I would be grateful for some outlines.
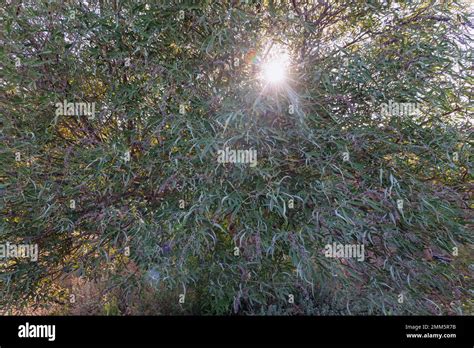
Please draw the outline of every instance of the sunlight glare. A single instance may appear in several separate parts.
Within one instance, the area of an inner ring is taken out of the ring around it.
[[[286,70],[285,66],[282,61],[278,60],[274,60],[276,61],[269,62],[264,66],[263,71],[265,80],[270,83],[279,83],[283,81],[285,79],[286,75]]]
[[[262,74],[264,81],[270,84],[280,84],[284,82],[287,78],[287,74],[289,59],[288,54],[282,53],[277,56],[273,57],[264,63],[262,67]]]

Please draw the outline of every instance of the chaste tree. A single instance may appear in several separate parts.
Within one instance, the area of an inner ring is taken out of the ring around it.
[[[469,302],[469,264],[472,260],[472,151],[472,7],[461,1],[264,0],[260,1],[29,1],[9,0],[2,8],[2,78],[0,172],[0,245],[4,246],[0,266],[0,309],[7,314],[29,306],[45,307],[58,302],[65,313],[74,305],[74,289],[61,281],[70,276],[104,284],[102,295],[114,299],[118,313],[187,314],[473,314]],[[38,245],[37,262],[22,253],[12,254],[12,245]],[[362,250],[364,255],[327,254],[332,245]],[[224,150],[227,160],[217,160]]]

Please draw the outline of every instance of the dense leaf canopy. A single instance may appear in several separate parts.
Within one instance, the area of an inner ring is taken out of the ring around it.
[[[71,289],[58,284],[67,274],[108,283],[104,295],[113,295],[120,313],[128,313],[132,302],[151,305],[136,312],[171,314],[469,314],[469,264],[472,260],[472,212],[468,204],[472,165],[469,145],[472,127],[472,14],[467,5],[453,1],[298,1],[100,1],[76,2],[12,0],[3,10],[0,176],[0,243],[38,244],[38,262],[19,257],[0,263],[0,308],[10,309],[60,302],[66,305]],[[262,78],[262,67],[278,48],[289,56],[288,75],[284,83],[270,84]],[[217,162],[217,152],[226,149],[257,150],[257,165]],[[325,257],[325,245],[334,244],[365,246],[365,259]],[[95,103],[94,115],[60,115],[57,103]],[[417,113],[403,113],[403,105],[416,105]]]

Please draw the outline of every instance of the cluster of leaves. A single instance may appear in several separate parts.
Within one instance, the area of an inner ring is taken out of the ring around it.
[[[472,261],[472,237],[469,233],[469,185],[472,167],[469,149],[472,105],[468,91],[472,88],[471,16],[466,5],[453,1],[270,1],[194,1],[30,2],[12,0],[2,11],[4,30],[1,55],[3,63],[0,168],[0,243],[37,243],[41,254],[38,263],[21,258],[0,263],[0,306],[42,304],[57,300],[48,285],[70,271],[92,279],[106,274],[112,288],[131,289],[146,282],[157,289],[156,296],[176,301],[169,313],[217,314],[410,314],[465,313],[462,302],[469,297],[467,262]],[[266,86],[257,76],[270,45],[285,47],[291,57],[289,82],[277,88]],[[225,147],[258,150],[258,166],[217,163],[216,151]],[[365,245],[366,260],[326,258],[323,247],[333,243]],[[96,117],[55,115],[55,103],[62,102],[96,102]],[[383,117],[380,112],[383,102],[419,103],[420,115]],[[468,261],[457,261],[453,248],[463,251]],[[113,264],[133,266],[134,272],[124,272]],[[403,210],[397,208],[397,200],[404,200]],[[179,294],[185,294],[185,303],[179,303]],[[297,112],[288,112],[290,104]]]

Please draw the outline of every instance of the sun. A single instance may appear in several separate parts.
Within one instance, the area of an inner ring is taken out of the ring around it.
[[[289,56],[285,52],[279,52],[273,55],[263,62],[261,70],[262,74],[262,80],[268,84],[275,85],[283,84],[288,78]]]
[[[283,82],[286,78],[286,68],[284,64],[281,60],[274,60],[276,61],[271,61],[267,63],[263,66],[263,74],[264,78],[268,83],[275,84]]]

